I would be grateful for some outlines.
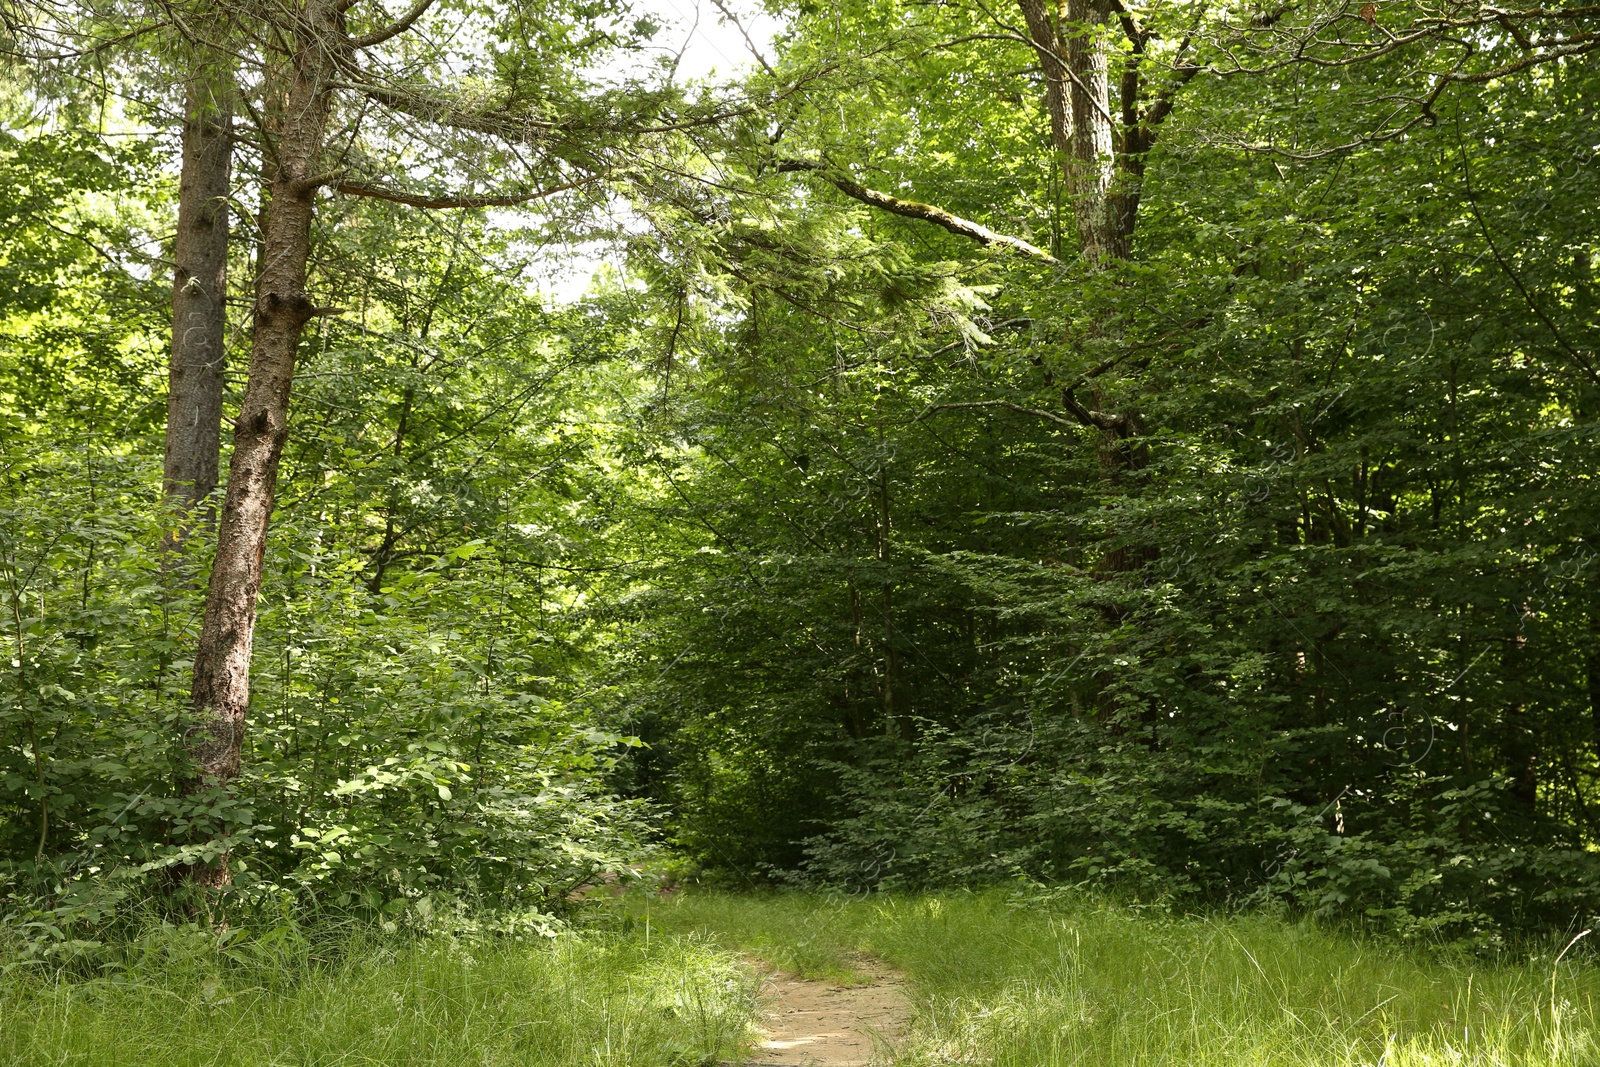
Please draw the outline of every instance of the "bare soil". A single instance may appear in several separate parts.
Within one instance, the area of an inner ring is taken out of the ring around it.
[[[758,1067],[878,1067],[892,1062],[895,1046],[904,1037],[911,1013],[911,1000],[900,976],[877,960],[860,956],[853,961],[858,971],[870,979],[865,984],[845,985],[801,979],[793,975],[766,970],[762,996],[764,1011],[760,1024],[761,1040],[741,1064]]]

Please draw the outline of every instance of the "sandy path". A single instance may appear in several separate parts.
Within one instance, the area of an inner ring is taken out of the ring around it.
[[[878,961],[863,957],[855,961],[857,969],[871,977],[870,985],[842,986],[767,971],[762,996],[764,1011],[760,1023],[761,1039],[742,1064],[760,1067],[878,1067],[892,1062],[894,1047],[904,1035],[911,1012],[911,1001],[900,976]]]

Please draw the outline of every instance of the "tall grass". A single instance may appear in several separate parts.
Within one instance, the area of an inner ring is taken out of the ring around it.
[[[0,1064],[65,1064],[182,1067],[189,1065],[393,1065],[399,1067],[582,1065],[586,1067],[702,1064],[732,1054],[746,1034],[752,1008],[749,977],[735,958],[692,936],[651,938],[594,932],[532,942],[464,943],[438,938],[420,941],[354,938],[330,952],[298,942],[249,941],[219,954],[213,937],[172,931],[146,940],[111,972],[90,979],[13,971],[0,980]]]
[[[735,953],[744,952],[811,976],[849,979],[863,951],[906,970],[918,994],[918,1015],[898,1063],[906,1067],[970,1063],[1006,1067],[1223,1067],[1587,1067],[1600,1064],[1600,972],[1574,952],[1496,962],[1371,942],[1308,924],[1261,917],[1177,917],[1081,899],[1017,908],[1000,895],[947,894],[851,900],[804,894],[756,896],[692,892],[670,900],[635,900],[604,929],[527,942],[355,935],[313,944],[291,929],[224,945],[200,931],[169,930],[130,943],[114,964],[87,978],[14,969],[0,977],[0,1065],[328,1065],[690,1067],[736,1056],[752,1014],[751,981]]]
[[[1558,943],[1542,957],[1499,962],[1375,943],[1303,923],[1260,917],[1175,917],[1083,899],[1030,908],[1012,907],[1002,896],[957,894],[843,900],[797,895],[758,897],[694,893],[648,905],[656,928],[705,934],[803,973],[826,976],[849,974],[851,951],[870,952],[907,971],[919,995],[919,1015],[899,1062],[907,1067],[940,1064],[994,1064],[998,1067],[1177,1065],[1188,1067],[1351,1067],[1380,1064],[1384,1067],[1591,1067],[1600,1063],[1600,972],[1571,953],[1557,964]]]

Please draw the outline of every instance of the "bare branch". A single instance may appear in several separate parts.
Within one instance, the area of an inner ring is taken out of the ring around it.
[[[308,191],[331,185],[335,185],[344,179],[346,171],[341,168],[320,173],[294,183],[296,188],[301,191]]]
[[[942,403],[933,405],[920,414],[915,421],[920,421],[936,411],[943,410],[975,409],[998,407],[1018,413],[1047,420],[1057,424],[1074,429],[1082,428],[1082,422],[1066,418],[1052,412],[1026,407],[1004,400],[988,400],[984,401]]]
[[[817,161],[786,158],[777,161],[775,169],[781,172],[809,172],[818,174],[848,196],[868,205],[901,216],[930,222],[954,234],[972,239],[986,246],[998,246],[1022,253],[1052,265],[1060,265],[1060,261],[1045,251],[1022,239],[1002,234],[936,206],[902,199],[861,185],[834,168]]]
[[[366,49],[389,40],[410,28],[433,4],[436,0],[416,0],[412,7],[397,20],[388,26],[350,41],[350,47],[355,50]]]
[[[725,4],[722,0],[712,0],[715,7],[737,28],[744,40],[748,50],[768,75],[777,78],[776,73],[757,47],[742,23]]]

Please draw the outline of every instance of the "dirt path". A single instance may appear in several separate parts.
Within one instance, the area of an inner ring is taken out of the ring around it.
[[[742,1065],[759,1067],[879,1067],[892,1061],[893,1049],[905,1033],[911,1012],[911,1001],[900,976],[876,960],[861,957],[855,961],[858,970],[871,977],[869,985],[845,986],[806,980],[764,968],[763,1015],[760,1023],[761,1039]]]

